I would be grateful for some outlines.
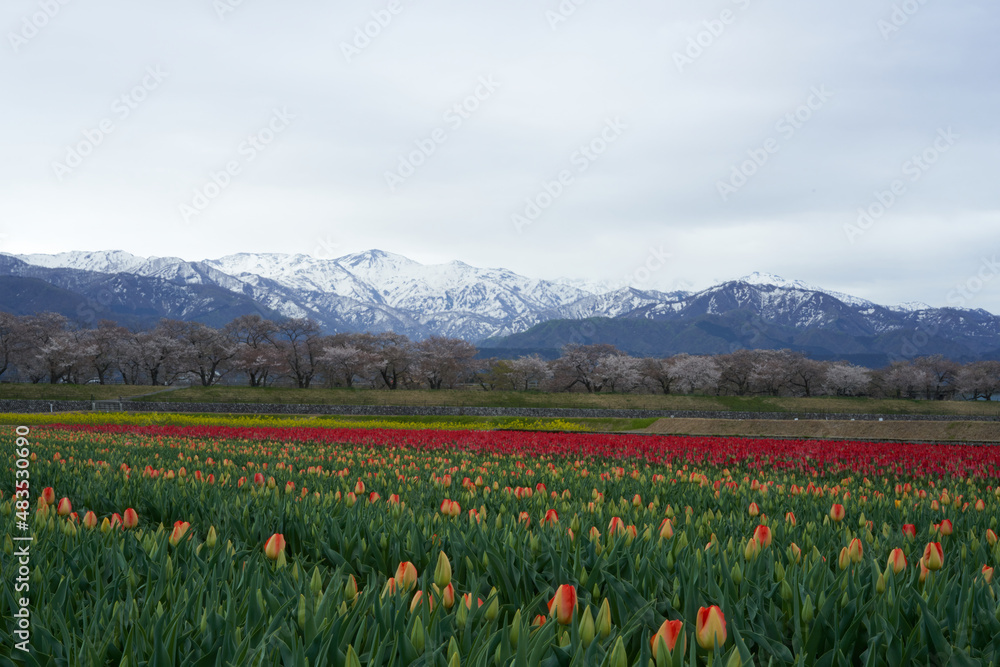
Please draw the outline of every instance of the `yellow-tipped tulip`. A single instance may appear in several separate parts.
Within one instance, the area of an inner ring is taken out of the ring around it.
[[[935,571],[940,569],[943,565],[943,550],[940,542],[931,542],[926,545],[924,553],[923,559],[928,570]]]
[[[276,560],[280,554],[285,550],[286,542],[282,534],[273,534],[267,541],[265,544],[264,550],[267,557],[272,560]]]
[[[713,650],[716,643],[721,647],[726,643],[727,635],[724,614],[718,606],[713,605],[709,607],[701,607],[697,613],[696,632],[696,638],[700,647],[706,650]]]
[[[890,567],[894,573],[898,574],[906,569],[907,563],[903,550],[899,548],[895,548],[891,552],[888,559],[887,567]]]

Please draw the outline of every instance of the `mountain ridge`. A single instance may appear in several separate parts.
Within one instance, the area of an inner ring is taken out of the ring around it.
[[[730,330],[728,345],[758,344],[765,337],[794,346],[805,346],[804,337],[826,337],[826,352],[859,348],[856,353],[889,354],[879,338],[906,337],[939,341],[929,347],[946,350],[945,340],[960,341],[955,354],[976,356],[1000,348],[1000,317],[981,310],[924,307],[920,302],[888,306],[771,274],[757,272],[701,290],[665,292],[626,285],[592,293],[582,286],[611,287],[609,283],[528,278],[503,268],[479,268],[456,260],[443,264],[422,264],[402,255],[374,249],[328,259],[273,253],[238,253],[194,262],[175,257],[141,257],[119,250],[20,255],[0,254],[0,276],[42,281],[92,304],[101,291],[109,319],[154,320],[162,316],[215,322],[228,314],[266,313],[278,317],[311,317],[327,332],[392,331],[418,338],[442,334],[488,345],[512,336],[511,347],[537,347],[522,336],[543,323],[594,319],[651,321],[674,332],[666,338],[692,341],[697,332]],[[37,308],[45,299],[29,294],[36,283],[18,285],[19,298]],[[73,300],[60,291],[59,304]],[[9,303],[6,307],[24,309],[23,304]]]

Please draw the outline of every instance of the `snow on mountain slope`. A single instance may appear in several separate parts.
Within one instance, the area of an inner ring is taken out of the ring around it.
[[[626,287],[602,290],[601,283],[564,279],[552,281],[529,278],[501,268],[478,268],[458,261],[425,266],[404,256],[379,250],[370,250],[332,259],[319,259],[302,254],[241,253],[195,262],[173,257],[139,257],[123,251],[72,252],[49,255],[12,256],[32,266],[110,274],[133,274],[177,285],[215,285],[288,317],[312,317],[329,331],[396,331],[418,337],[436,334],[458,336],[473,340],[516,333],[551,319],[611,318],[678,319],[722,315],[736,310],[752,312],[754,318],[800,329],[823,328],[855,335],[879,335],[928,318],[940,318],[956,327],[966,326],[961,317],[946,317],[920,303],[887,308],[862,299],[764,273],[756,273],[696,292],[663,292]],[[964,317],[988,336],[997,318],[967,311]],[[176,304],[175,312],[183,312],[183,304]]]

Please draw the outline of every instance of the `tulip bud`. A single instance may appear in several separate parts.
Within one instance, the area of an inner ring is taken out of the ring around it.
[[[214,526],[210,526],[205,539],[205,545],[210,549],[214,548],[217,542],[217,534],[214,528]]]
[[[357,583],[353,574],[348,576],[344,591],[344,597],[345,601],[352,602],[356,597],[358,593]]]
[[[579,628],[580,637],[584,648],[588,647],[595,637],[596,631],[595,623],[589,605],[586,605],[581,617]]]
[[[611,667],[628,667],[628,661],[626,652],[621,635],[619,636],[616,641],[612,649],[608,665]]]
[[[815,610],[814,604],[810,595],[806,595],[801,610],[801,617],[804,623],[811,623],[814,618]]]
[[[100,529],[103,534],[107,534],[112,530],[110,520],[106,517],[104,517],[101,523]]]
[[[993,529],[987,529],[986,534],[986,539],[989,545],[994,548],[998,542],[998,537],[996,533]],[[998,486],[998,490],[1000,490],[1000,486]]]
[[[487,621],[494,621],[499,612],[499,607],[497,591],[496,591],[495,587],[491,589],[490,596],[491,600],[486,609],[484,616]]]
[[[838,565],[841,570],[847,569],[850,564],[850,555],[847,547],[843,547],[839,555],[838,560]]]
[[[521,614],[520,609],[517,609],[512,619],[509,635],[509,639],[512,647],[516,650],[520,636]]]
[[[993,572],[994,574],[994,568],[984,564],[981,571],[985,581],[988,584],[992,582]]]
[[[761,548],[759,543],[754,538],[747,541],[744,554],[747,561],[753,561],[758,555]]]
[[[445,587],[451,582],[452,574],[452,569],[447,555],[442,551],[440,551],[434,575],[434,582],[440,587]]]
[[[345,662],[345,667],[362,667],[358,656],[353,647],[353,645],[349,645],[347,650]]]
[[[602,640],[607,638],[611,634],[612,624],[610,608],[607,598],[605,598],[602,602],[596,621],[596,629]]]

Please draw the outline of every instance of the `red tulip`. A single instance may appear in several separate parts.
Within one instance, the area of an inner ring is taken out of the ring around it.
[[[651,639],[651,645],[655,659],[657,639],[662,639],[666,646],[668,653],[672,653],[676,646],[678,639],[682,636],[683,622],[679,620],[671,620],[667,619],[661,626],[657,632]]]
[[[755,517],[759,515],[760,511],[759,507],[756,502],[751,502],[751,503],[748,509],[749,516]]]
[[[626,531],[625,525],[623,521],[620,517],[615,516],[610,520],[608,529],[609,535],[616,536],[623,535]]]
[[[904,524],[902,527],[902,531],[903,535],[913,540],[916,536],[916,528],[914,524]]]
[[[829,516],[833,521],[838,522],[842,521],[845,517],[845,510],[842,504],[833,504],[830,510]]]
[[[540,523],[540,525],[553,525],[559,523],[559,519],[557,511],[554,509],[548,509]]]
[[[284,550],[286,546],[286,541],[282,534],[275,533],[265,542],[264,550],[267,557],[272,560],[277,560],[279,556]]]
[[[88,511],[85,515],[83,522],[83,524],[86,528],[91,529],[97,526],[97,517],[93,511]]]
[[[45,487],[42,493],[42,497],[44,501],[47,505],[51,505],[55,504],[55,493],[53,487]]]
[[[943,519],[939,525],[939,530],[942,535],[947,536],[953,534],[953,526],[952,522],[948,519]]]
[[[261,472],[256,472],[253,479],[255,485],[259,486],[263,486],[265,483],[265,478]]]
[[[172,532],[168,539],[171,545],[175,547],[179,544],[187,532],[190,526],[189,522],[180,521],[175,522]]]
[[[701,607],[697,613],[696,632],[696,637],[699,645],[706,650],[713,650],[715,645],[723,646],[727,638],[724,614],[718,606],[714,605],[710,607]]]
[[[129,529],[135,528],[138,523],[138,519],[136,511],[131,508],[127,508],[124,513],[122,524],[124,528]]]
[[[554,597],[548,602],[549,615],[555,617],[560,624],[565,625],[569,625],[573,619],[577,602],[577,594],[574,586],[567,584],[563,584],[558,587]]]
[[[770,528],[764,525],[760,525],[755,530],[753,538],[760,546],[765,547],[770,546],[772,541],[772,536]]]

